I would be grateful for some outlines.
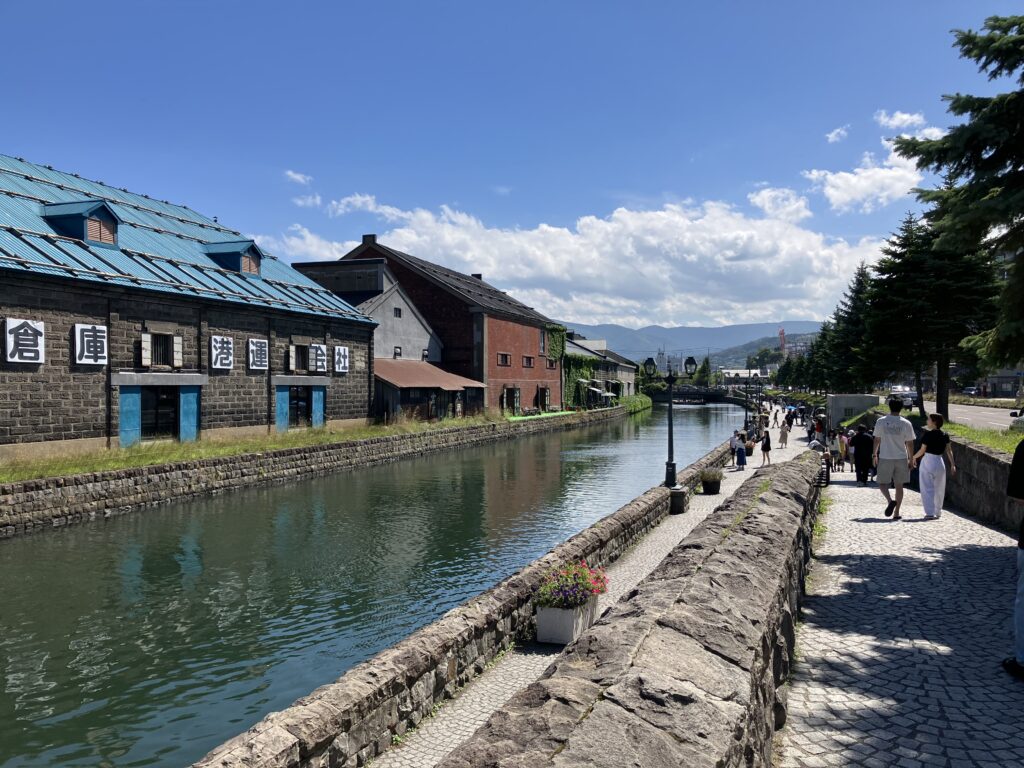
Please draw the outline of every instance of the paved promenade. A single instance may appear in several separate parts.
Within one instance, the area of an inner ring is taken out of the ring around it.
[[[466,687],[457,698],[446,704],[434,717],[427,719],[400,744],[372,762],[373,768],[432,768],[447,754],[467,739],[518,690],[535,681],[563,649],[559,646],[532,645],[509,652],[492,667]],[[646,577],[691,530],[739,487],[761,463],[760,450],[756,451],[744,473],[726,469],[721,495],[715,496],[693,495],[687,514],[667,518],[608,569],[609,591],[600,597],[599,610],[603,612]],[[804,441],[796,440],[786,449],[772,450],[773,461],[785,461],[804,450]],[[773,441],[777,445],[778,430],[771,430]]]
[[[1015,541],[1009,536],[946,510],[938,521],[918,522],[923,515],[919,494],[907,492],[900,523],[883,518],[884,502],[876,486],[856,488],[851,475],[837,474],[827,494],[832,498],[823,545],[818,545],[797,645],[799,654],[789,695],[789,719],[781,738],[781,765],[814,768],[826,766],[947,766],[1024,766],[1024,684],[1007,676],[999,662],[1012,651],[1012,608],[1015,577]]]

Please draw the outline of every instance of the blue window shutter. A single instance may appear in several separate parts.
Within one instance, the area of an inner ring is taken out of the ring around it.
[[[278,432],[287,432],[289,424],[289,388],[286,386],[277,386],[275,396],[275,418],[276,428]]]
[[[179,391],[179,441],[184,442],[196,441],[199,437],[200,415],[200,396],[201,388],[197,386],[180,386]]]
[[[315,386],[311,388],[312,390],[312,427],[320,427],[324,426],[325,416],[325,392],[326,388],[321,386]]]
[[[120,446],[124,448],[134,445],[140,441],[141,437],[141,388],[137,386],[119,386],[119,438]]]

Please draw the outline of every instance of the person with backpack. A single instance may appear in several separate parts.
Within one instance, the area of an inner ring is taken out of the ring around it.
[[[921,437],[921,446],[913,458],[919,462],[919,479],[921,499],[924,507],[926,520],[936,520],[940,517],[945,494],[946,478],[946,467],[943,456],[949,461],[949,473],[955,477],[956,469],[950,438],[942,429],[944,420],[941,414],[935,413],[928,416],[927,428]]]

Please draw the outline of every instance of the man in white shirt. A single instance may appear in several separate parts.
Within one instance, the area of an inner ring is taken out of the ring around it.
[[[876,479],[887,502],[885,513],[887,517],[892,516],[895,521],[901,519],[900,510],[903,497],[903,487],[910,479],[910,474],[915,465],[914,450],[915,431],[911,423],[900,415],[903,405],[902,400],[894,398],[888,401],[890,414],[879,419],[875,424],[873,457],[877,472]],[[895,501],[890,494],[890,483],[895,485]]]

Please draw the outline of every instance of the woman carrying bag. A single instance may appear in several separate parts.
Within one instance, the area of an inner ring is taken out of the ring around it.
[[[918,461],[920,490],[926,521],[939,519],[944,499],[946,480],[946,469],[943,456],[947,457],[950,467],[950,473],[955,476],[956,470],[949,436],[941,430],[945,419],[939,414],[932,414],[928,417],[927,428],[921,436],[921,447],[913,457]]]

